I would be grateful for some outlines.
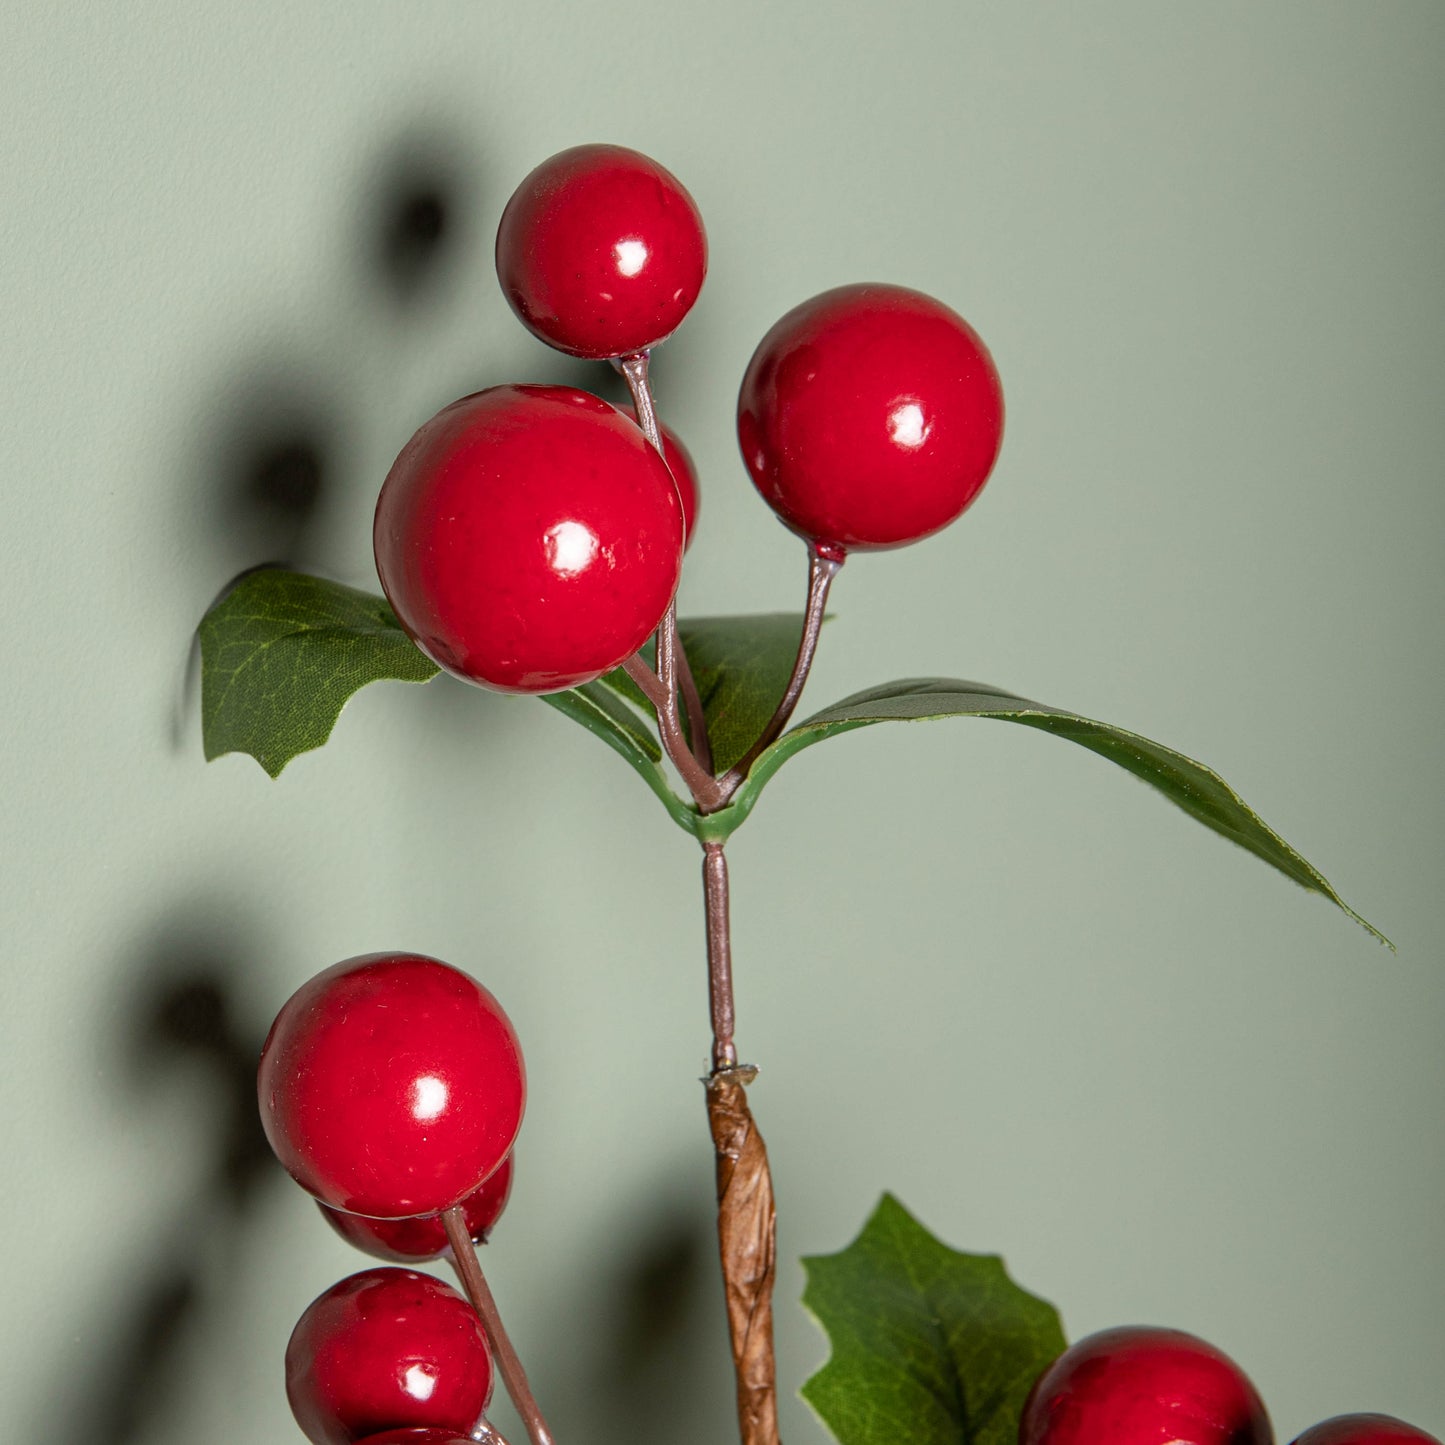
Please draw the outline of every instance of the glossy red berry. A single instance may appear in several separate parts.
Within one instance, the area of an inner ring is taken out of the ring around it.
[[[520,1125],[525,1095],[522,1054],[510,1022],[492,995],[471,977],[435,959],[413,954],[376,953],[344,961],[319,974],[298,990],[280,1010],[264,1045],[257,1079],[263,1129],[282,1164],[305,1189],[332,1207],[384,1219],[437,1213],[468,1197],[498,1167],[511,1149]]]
[[[738,401],[738,433],[743,459],[756,488],[789,528],[807,538],[845,550],[886,549],[919,540],[951,522],[976,498],[994,465],[1001,443],[1003,419],[1002,389],[990,354],[968,323],[936,299],[896,285],[867,284],[839,287],[805,302],[783,316],[763,338],[746,369]]]
[[[417,1263],[442,1257],[449,1250],[449,1241],[439,1215],[399,1219],[377,1219],[333,1209],[318,1202],[322,1215],[345,1240],[374,1257],[396,1263]],[[506,1204],[512,1187],[514,1155],[510,1154],[492,1174],[460,1204],[470,1237],[476,1242],[484,1243]]]
[[[460,1294],[432,1276],[402,1269],[378,1268],[351,1275],[314,1300],[298,1321],[286,1349],[286,1389],[293,1413],[304,1434],[317,1445],[344,1445],[403,1427],[424,1427],[467,1434],[485,1409],[492,1391],[492,1367],[487,1341],[475,1312]]]
[[[1025,1406],[1019,1430],[1019,1445],[1273,1445],[1273,1433],[1263,1405],[1251,1382],[1227,1356],[1204,1341],[1183,1332],[1149,1327],[1124,1327],[1096,1333],[1072,1345],[1037,1381]]]
[[[660,425],[664,457],[676,483],[684,519],[684,551],[691,546],[699,507],[699,489],[695,464],[689,451],[671,429],[665,425]],[[637,417],[635,408],[629,405],[622,409],[636,421]]]
[[[519,318],[538,338],[569,354],[594,359],[623,356],[647,350],[671,334],[693,306],[707,273],[707,243],[702,221],[692,197],[669,171],[642,154],[616,145],[588,144],[566,150],[543,162],[522,181],[503,212],[496,240],[496,266],[502,289]]]
[[[464,679],[504,691],[539,693],[572,687],[596,678],[635,653],[660,622],[680,578],[683,524],[677,488],[665,464],[631,420],[597,397],[569,387],[517,385],[492,388],[458,400],[423,425],[397,458],[380,492],[374,523],[375,560],[383,587],[406,632],[439,666]]]
[[[1358,1413],[1333,1417],[1309,1428],[1294,1441],[1292,1445],[1442,1445],[1438,1438],[1391,1416],[1368,1413]]]
[[[355,1445],[477,1445],[473,1436],[448,1429],[409,1428],[394,1430],[367,1437]]]

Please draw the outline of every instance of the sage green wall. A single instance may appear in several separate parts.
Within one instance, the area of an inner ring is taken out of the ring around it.
[[[298,1192],[267,1176],[239,1208],[216,1182],[234,1089],[217,1052],[166,1045],[160,1003],[186,981],[213,985],[235,1050],[249,1051],[290,989],[335,959],[392,945],[437,953],[482,976],[515,1016],[533,1084],[513,1206],[490,1255],[494,1281],[562,1442],[730,1440],[729,1381],[707,1231],[711,1166],[697,1081],[706,1053],[696,853],[619,760],[545,708],[438,684],[363,692],[327,747],[270,782],[248,758],[202,764],[187,649],[206,603],[240,569],[280,554],[367,586],[373,493],[398,447],[436,406],[482,384],[582,377],[519,330],[494,285],[489,248],[500,206],[528,168],[563,145],[606,138],[654,153],[692,188],[710,227],[713,271],[695,314],[658,360],[660,406],[700,460],[706,499],[682,599],[691,613],[785,609],[801,599],[802,556],[745,484],[730,430],[735,384],[758,337],[785,308],[834,283],[877,277],[931,290],[970,317],[996,353],[1010,406],[1004,458],[977,508],[940,539],[848,566],[810,696],[817,705],[882,678],[938,672],[985,679],[1134,728],[1209,761],[1400,945],[1400,957],[1091,755],[1031,731],[983,723],[871,730],[807,753],[780,778],[732,849],[740,1025],[781,1199],[779,1321],[786,1438],[824,1438],[792,1391],[826,1352],[798,1305],[800,1254],[842,1248],[886,1186],[955,1245],[1004,1253],[1018,1278],[1059,1302],[1071,1335],[1135,1319],[1194,1329],[1235,1354],[1266,1394],[1282,1440],[1343,1409],[1391,1410],[1445,1435],[1445,980],[1441,875],[1441,459],[1445,449],[1445,8],[1433,3],[1022,6],[963,3],[520,5],[485,3],[23,6],[0,9],[5,639],[3,1075],[3,1417],[10,1437],[145,1445],[296,1438],[281,1390],[279,1353],[304,1303],[357,1263]],[[387,282],[376,241],[405,183],[440,184],[450,220],[433,264],[409,290]],[[244,499],[256,455],[283,441],[312,447],[323,487],[304,526]],[[648,1272],[680,1281],[674,1309],[638,1307]],[[173,1350],[144,1342],[175,1318]]]

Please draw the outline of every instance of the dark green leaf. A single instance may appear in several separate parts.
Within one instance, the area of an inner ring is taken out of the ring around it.
[[[696,682],[706,718],[715,771],[724,772],[741,759],[769,721],[791,675],[802,630],[802,615],[783,613],[678,620],[679,635]],[[637,685],[619,668],[601,680],[616,692],[652,715],[652,710]],[[652,666],[654,649],[649,643],[642,656]]]
[[[1169,748],[1121,728],[1018,697],[990,685],[951,679],[929,678],[898,681],[860,692],[814,715],[787,732],[759,757],[730,805],[701,823],[702,836],[724,838],[747,816],[764,786],[788,759],[810,745],[855,728],[888,721],[915,721],[954,717],[984,717],[1015,722],[1063,737],[1095,752],[1143,780],[1202,824],[1241,846],[1305,888],[1323,894],[1376,937],[1393,948],[1388,939],[1350,908],[1321,874],[1268,825],[1211,769]]]
[[[1016,1445],[1019,1416],[1032,1382],[1066,1347],[1056,1309],[1011,1281],[999,1256],[957,1253],[935,1238],[887,1193],[857,1239],[841,1253],[803,1259],[808,1281],[802,1301],[827,1332],[832,1349],[828,1362],[806,1382],[801,1393],[843,1445]]]
[[[385,599],[323,578],[266,567],[245,575],[207,613],[198,628],[202,655],[202,719],[205,756],[210,760],[231,752],[248,752],[275,778],[293,757],[325,744],[346,701],[361,687],[378,680],[426,682],[440,671],[405,635]]]
[[[679,623],[680,635],[695,677],[706,718],[715,771],[725,772],[740,760],[768,723],[789,682],[803,627],[802,615],[785,613],[684,620]]]

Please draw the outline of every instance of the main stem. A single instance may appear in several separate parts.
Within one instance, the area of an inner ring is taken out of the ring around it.
[[[704,842],[703,871],[713,1068],[704,1082],[716,1164],[719,1245],[734,1366],[741,1445],[779,1445],[776,1374],[771,1300],[776,1271],[776,1221],[772,1182],[765,1144],[753,1120],[745,1092],[757,1071],[738,1062],[734,1040],[735,1016],[731,964],[728,872],[722,842]],[[843,556],[811,549],[809,599],[796,666],[778,711],[745,759],[722,780],[714,779],[703,707],[677,632],[675,606],[670,604],[658,629],[655,674],[638,656],[628,660],[626,670],[655,706],[662,744],[704,814],[719,809],[737,788],[753,760],[785,727],[812,663],[830,584]],[[621,357],[617,364],[629,386],[642,430],[659,454],[665,455],[648,380],[648,354]],[[690,748],[683,739],[678,706],[679,693],[688,714]]]
[[[735,1013],[731,966],[728,869],[722,843],[716,842],[704,843],[703,871],[710,1009],[713,1038],[713,1073],[737,1066],[737,1056],[734,1043]]]
[[[466,1293],[481,1321],[504,1385],[523,1422],[532,1445],[556,1445],[533,1395],[521,1362],[502,1323],[494,1298],[486,1281],[461,1206],[456,1206],[443,1212],[441,1216],[457,1270]]]
[[[728,876],[722,843],[704,844],[703,874],[714,1067],[705,1081],[710,1126],[715,1149],[718,1204],[718,1235],[733,1358],[741,1445],[779,1445],[775,1357],[771,1302],[776,1270],[776,1221],[772,1182],[765,1144],[752,1118],[744,1087],[757,1075],[752,1067],[738,1064],[733,1034],[735,1016],[731,975]]]

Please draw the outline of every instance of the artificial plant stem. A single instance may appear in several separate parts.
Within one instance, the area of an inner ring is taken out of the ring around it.
[[[776,1269],[776,1224],[772,1183],[766,1148],[751,1115],[745,1089],[757,1073],[751,1066],[739,1065],[733,1040],[734,1012],[731,971],[727,865],[721,842],[704,843],[703,875],[713,1039],[713,1069],[705,1081],[709,1122],[714,1144],[718,1203],[717,1227],[734,1370],[741,1445],[779,1445],[771,1301]]]
[[[724,798],[730,797],[741,784],[753,762],[783,731],[796,708],[812,665],[825,615],[826,603],[833,580],[845,561],[845,554],[839,549],[825,548],[811,541],[808,545],[809,567],[808,593],[803,627],[793,669],[783,696],[767,725],[742,758],[720,780]]]
[[[617,366],[627,383],[637,414],[639,425],[647,438],[660,455],[665,455],[648,376],[649,370],[650,352],[644,351],[618,359]]]
[[[756,1071],[737,1064],[731,967],[728,872],[722,843],[706,842],[703,865],[713,1069],[706,1080],[708,1109],[717,1169],[718,1233],[735,1375],[741,1445],[779,1445],[771,1303],[776,1261],[773,1191],[766,1149],[751,1116],[744,1088]],[[716,811],[729,796],[714,777],[701,701],[677,635],[675,605],[669,607],[658,630],[656,675],[637,657],[625,666],[657,710],[661,741],[703,812]],[[755,746],[748,762],[785,727],[811,662],[829,581],[842,559],[811,575],[809,618],[816,609],[817,622],[805,622],[804,641],[782,714],[774,731]],[[619,368],[628,382],[642,429],[657,451],[665,456],[647,378],[648,356],[644,353],[620,359]],[[680,690],[688,709],[693,752],[686,750],[676,710]]]
[[[460,1205],[443,1211],[441,1216],[459,1277],[486,1333],[502,1381],[526,1429],[532,1445],[556,1445],[529,1386],[525,1372],[502,1322],[484,1275]]]
[[[666,685],[669,708],[675,709],[675,697],[680,690],[687,710],[693,752],[701,768],[711,774],[711,753],[700,696],[685,652],[677,637],[675,603],[670,605],[659,627],[657,642],[658,673]],[[643,434],[666,464],[666,455],[649,380],[650,353],[646,351],[618,359],[617,366],[627,383]]]
[[[689,749],[683,736],[675,705],[669,709],[666,705],[666,689],[662,678],[649,667],[640,655],[635,654],[622,664],[624,670],[651,703],[657,715],[660,742],[702,811],[714,811],[720,802],[719,785],[711,773],[706,771]]]
[[[734,1372],[741,1445],[779,1445],[775,1356],[772,1319],[772,1296],[776,1270],[776,1221],[771,1177],[766,1148],[751,1115],[745,1091],[756,1071],[738,1066],[715,1071],[706,1079],[709,1120],[715,1151],[718,1205],[717,1227]]]
[[[708,842],[703,845],[703,871],[710,1012],[713,1038],[712,1061],[714,1072],[736,1066],[737,1055],[734,1043],[735,1010],[731,967],[728,870],[722,842]]]

